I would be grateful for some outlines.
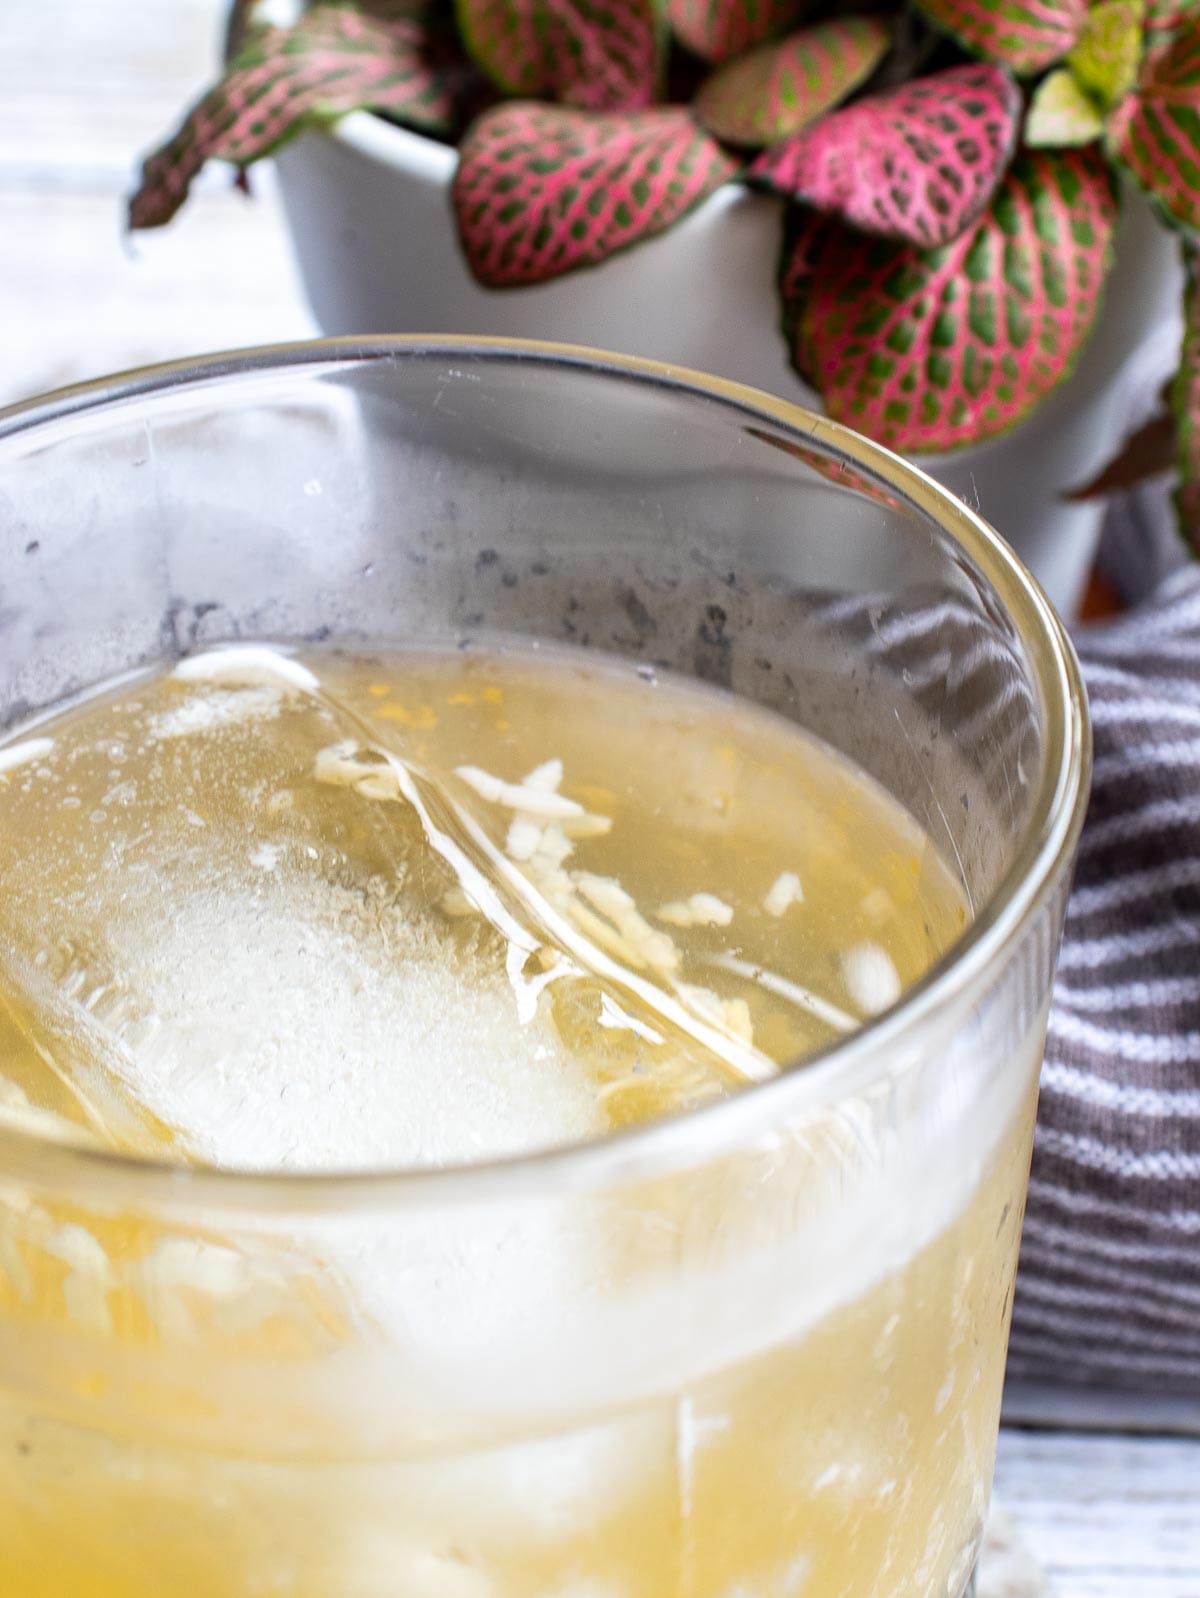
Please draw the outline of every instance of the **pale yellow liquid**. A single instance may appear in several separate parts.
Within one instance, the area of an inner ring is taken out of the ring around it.
[[[55,1137],[188,1164],[271,1170],[449,1162],[514,1153],[705,1105],[830,1042],[923,974],[965,924],[964,895],[921,830],[869,781],[791,726],[720,695],[558,654],[309,655],[315,686],[251,669],[197,682],[160,673],[92,697],[32,731],[0,780],[0,880],[7,961],[0,1041],[8,1118]],[[845,1289],[780,1276],[769,1294],[790,1332],[703,1353],[708,1327],[696,1324],[673,1369],[623,1404],[589,1405],[583,1368],[570,1414],[493,1422],[399,1429],[378,1419],[405,1399],[403,1355],[361,1409],[355,1363],[404,1343],[410,1307],[361,1251],[307,1241],[301,1223],[256,1234],[234,1219],[190,1228],[117,1204],[94,1208],[12,1182],[0,1186],[0,1592],[23,1598],[728,1598],[958,1598],[986,1502],[1032,1108],[1028,1093],[983,1149],[962,1150],[978,1176],[902,1254],[849,1263]],[[733,1162],[688,1188],[665,1179],[625,1197],[639,1221],[595,1198],[568,1256],[601,1325],[679,1255],[675,1238],[708,1227],[712,1264],[732,1267],[755,1226],[755,1176]],[[463,1049],[488,1052],[503,1093],[475,1093]],[[764,1178],[763,1207],[775,1228],[779,1195]],[[346,1414],[322,1400],[346,1379]],[[375,1097],[363,1060],[390,1079]]]

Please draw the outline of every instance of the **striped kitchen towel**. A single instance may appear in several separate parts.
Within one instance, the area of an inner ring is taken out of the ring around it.
[[[1024,1380],[1087,1382],[1200,1394],[1200,566],[1190,565],[1170,576],[1152,600],[1118,622],[1080,632],[1077,642],[1090,694],[1095,735],[1094,779],[1054,992],[1012,1334],[1010,1374]]]

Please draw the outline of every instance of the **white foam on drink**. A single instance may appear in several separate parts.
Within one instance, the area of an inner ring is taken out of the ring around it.
[[[126,1041],[139,1079],[130,1085],[139,1102],[171,1126],[194,1155],[219,1166],[252,1170],[319,1170],[427,1166],[489,1158],[593,1135],[603,1127],[593,1087],[540,1013],[521,1025],[506,980],[432,924],[413,915],[382,881],[363,886],[330,880],[301,847],[273,851],[270,870],[260,850],[252,856],[253,875],[171,884],[162,921],[119,917],[109,928],[110,946],[139,1015]]]
[[[173,709],[156,714],[149,721],[149,733],[159,741],[202,735],[223,728],[240,726],[248,722],[269,719],[278,716],[285,702],[283,693],[276,687],[264,684],[256,687],[216,690],[210,693],[191,695]]]

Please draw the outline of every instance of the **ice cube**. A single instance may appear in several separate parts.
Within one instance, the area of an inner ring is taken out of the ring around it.
[[[35,744],[52,765],[42,793],[16,797],[24,834],[39,843],[5,862],[15,968],[24,963],[60,1009],[74,1013],[52,1039],[55,1066],[82,1089],[119,1082],[135,1107],[166,1124],[184,1153],[221,1167],[261,1170],[396,1168],[481,1160],[583,1138],[603,1129],[604,1118],[585,1066],[569,1054],[537,1002],[518,1003],[504,935],[453,921],[437,907],[453,880],[407,804],[380,804],[321,780],[320,760],[341,717],[306,666],[276,650],[247,645],[192,657],[114,711]],[[529,792],[550,799],[557,771],[532,773]],[[117,776],[137,803],[119,808],[112,785]],[[30,1013],[45,1015],[48,1003],[30,992]],[[70,1059],[72,1035],[90,1043]]]
[[[601,1115],[588,1076],[539,1012],[522,1026],[503,975],[429,919],[408,917],[403,899],[372,886],[333,880],[305,852],[292,849],[267,873],[251,855],[244,878],[228,872],[215,882],[169,883],[161,915],[118,915],[109,928],[110,955],[137,1002],[139,1040],[129,1042],[137,1098],[173,1129],[195,1156],[223,1167],[264,1170],[318,1170],[436,1165],[489,1158],[584,1137],[601,1129]]]

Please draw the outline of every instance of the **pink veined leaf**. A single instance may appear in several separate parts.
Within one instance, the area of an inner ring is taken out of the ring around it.
[[[504,287],[541,283],[585,266],[594,266],[616,252],[665,230],[736,173],[739,167],[682,107],[609,116],[530,102],[513,102],[494,108],[477,119],[462,142],[453,195],[461,242],[475,277],[487,286]]]
[[[232,58],[240,51],[250,33],[259,25],[255,17],[256,0],[234,0],[226,16],[224,38],[224,53],[227,58]]]
[[[672,31],[688,49],[705,60],[722,62],[785,31],[797,21],[808,0],[666,0],[666,9]]]
[[[168,223],[185,199],[192,180],[209,158],[221,158],[244,168],[274,150],[308,123],[330,120],[357,108],[385,111],[424,131],[443,134],[453,129],[465,75],[460,57],[444,38],[413,17],[398,15],[389,20],[367,15],[343,4],[321,4],[306,14],[294,28],[255,29],[222,80],[193,107],[177,134],[145,161],[138,189],[129,203],[129,222],[135,229]]]
[[[1063,58],[1075,43],[1084,24],[1088,8],[1087,0],[916,0],[920,8],[935,25],[957,38],[969,51],[1024,75],[1038,72]]]
[[[492,81],[507,94],[549,99],[591,110],[635,110],[650,107],[658,95],[667,35],[658,0],[456,0],[461,33],[470,52]]]
[[[788,207],[784,220],[783,243],[780,257],[778,283],[781,311],[781,324],[784,337],[792,353],[793,363],[802,379],[816,387],[815,376],[804,364],[805,346],[800,334],[808,291],[823,247],[830,233],[839,225],[836,219],[825,213],[796,204]]]
[[[267,19],[263,0],[232,0],[226,16],[223,47],[224,59],[231,60],[238,54],[253,35],[270,31],[272,25]],[[425,21],[450,8],[451,0],[328,0],[333,4],[348,4],[356,11],[370,17],[387,21],[402,20]]]
[[[1147,0],[1145,15],[1145,25],[1148,30],[1174,29],[1200,12],[1200,0]]]
[[[951,68],[851,104],[758,156],[749,169],[750,179],[821,210],[837,212],[860,229],[928,247],[943,245],[959,235],[986,208],[1007,166],[1019,131],[1022,100],[1016,85],[1004,70],[982,62]]]
[[[1200,557],[1200,266],[1195,247],[1190,246],[1184,251],[1187,273],[1184,294],[1184,328],[1179,371],[1172,387],[1172,408],[1175,414],[1179,481],[1176,493],[1176,506],[1182,534],[1196,555]]]
[[[338,0],[338,3],[349,4],[352,8],[369,17],[389,21],[407,18],[413,20],[432,20],[438,18],[449,22],[453,12],[452,0]]]
[[[793,332],[797,368],[816,384],[830,415],[897,449],[912,452],[948,451],[1003,433],[1026,415],[1069,374],[1095,319],[1111,257],[1117,206],[1115,181],[1102,155],[1094,147],[1082,150],[1025,152],[1017,157],[984,215],[954,243],[932,251],[864,235],[839,220],[825,235],[809,277],[801,284],[801,301]]]
[[[852,16],[824,22],[797,32],[777,44],[762,45],[721,68],[703,85],[694,103],[697,117],[713,134],[729,143],[758,148],[805,127],[841,101],[869,76],[889,48],[890,34],[887,18],[879,16]]]
[[[1200,230],[1200,30],[1188,30],[1166,38],[1147,53],[1136,89],[1125,97],[1109,117],[1106,139],[1110,150],[1124,164],[1172,222],[1192,231]]]

